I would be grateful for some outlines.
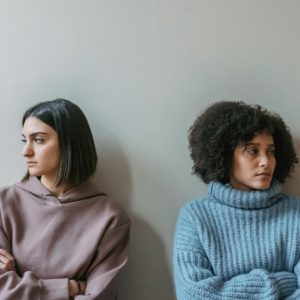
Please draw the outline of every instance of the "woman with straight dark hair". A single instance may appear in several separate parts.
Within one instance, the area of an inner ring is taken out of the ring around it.
[[[0,189],[0,300],[66,300],[70,299],[83,300],[117,300],[117,276],[126,263],[128,255],[128,249],[130,222],[124,211],[105,194],[92,180],[97,164],[97,155],[91,131],[85,115],[77,105],[65,99],[56,99],[51,101],[41,102],[25,111],[22,122],[22,131],[24,146],[23,153],[28,169],[22,181],[12,186]]]
[[[208,184],[207,196],[186,203],[180,211],[175,232],[173,257],[176,294],[178,300],[198,300],[251,299],[272,300],[283,299],[296,300],[300,298],[300,200],[281,192],[281,184],[291,175],[298,160],[289,129],[279,115],[272,113],[257,105],[249,105],[243,102],[221,101],[213,104],[197,117],[189,131],[189,146],[195,174]]]

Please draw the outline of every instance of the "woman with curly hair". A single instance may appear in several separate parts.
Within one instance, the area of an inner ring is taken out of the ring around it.
[[[208,299],[212,300],[235,299],[300,299],[300,200],[281,192],[281,185],[292,172],[298,160],[289,130],[282,118],[257,105],[249,105],[242,102],[223,101],[211,104],[195,121],[189,132],[189,147],[194,165],[193,172],[209,185],[207,197],[187,203],[180,211],[175,232],[173,261],[176,292],[178,300],[191,300]]]

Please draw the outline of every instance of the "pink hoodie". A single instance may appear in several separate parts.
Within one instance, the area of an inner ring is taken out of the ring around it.
[[[110,201],[107,197],[93,182],[89,181],[71,189],[60,197],[56,197],[45,188],[36,177],[32,177],[28,180],[0,190],[0,247],[8,251],[15,257],[17,272],[7,272],[0,270],[0,300],[69,300],[68,287],[68,279],[87,280],[87,287],[85,295],[75,297],[76,300],[116,300],[116,282],[117,276],[126,263],[128,255],[128,249],[130,220],[117,204]]]

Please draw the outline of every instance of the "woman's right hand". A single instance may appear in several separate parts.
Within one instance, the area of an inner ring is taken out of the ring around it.
[[[0,249],[0,269],[4,270],[5,271],[16,271],[15,268],[15,260],[13,256],[5,250],[4,249]]]
[[[69,295],[71,299],[75,297],[75,296],[81,294],[79,292],[78,283],[80,286],[81,291],[84,295],[86,289],[86,285],[87,285],[86,281],[77,281],[72,279],[70,280],[69,281]]]

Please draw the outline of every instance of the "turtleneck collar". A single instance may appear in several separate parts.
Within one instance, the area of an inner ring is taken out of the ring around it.
[[[270,206],[276,202],[280,198],[274,196],[281,192],[281,185],[277,180],[273,180],[273,181],[269,189],[265,190],[260,190],[246,191],[238,190],[233,188],[228,184],[224,184],[214,181],[210,182],[208,186],[208,190],[209,196],[229,206],[246,209],[255,209],[264,208]]]

